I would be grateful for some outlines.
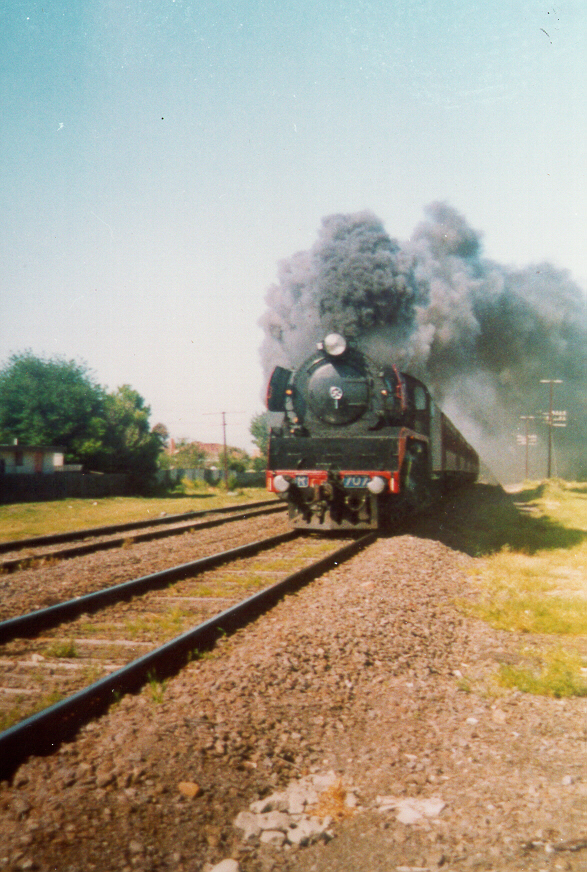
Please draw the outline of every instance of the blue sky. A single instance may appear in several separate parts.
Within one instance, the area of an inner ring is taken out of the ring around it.
[[[433,200],[446,200],[483,234],[485,256],[519,267],[546,260],[569,270],[585,288],[587,276],[587,6],[579,0],[555,4],[501,0],[321,0],[216,0],[89,0],[40,2],[5,0],[0,11],[0,92],[3,126],[0,158],[1,282],[0,362],[22,349],[84,361],[108,389],[129,382],[152,407],[151,423],[164,422],[174,437],[221,441],[221,411],[228,412],[228,442],[249,447],[249,419],[262,408],[261,331],[257,323],[280,260],[312,246],[324,215],[369,209],[381,218],[390,236],[408,240]]]

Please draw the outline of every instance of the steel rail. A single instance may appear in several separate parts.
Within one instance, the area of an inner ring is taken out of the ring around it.
[[[13,639],[30,636],[85,614],[97,611],[107,606],[165,586],[171,583],[200,573],[226,562],[246,557],[288,541],[299,536],[299,530],[290,530],[284,533],[201,558],[125,582],[13,618],[0,622],[0,645]]]
[[[138,690],[147,680],[164,678],[177,673],[191,658],[194,651],[201,652],[211,648],[219,637],[230,634],[249,623],[280,601],[286,594],[294,592],[310,581],[353,556],[377,538],[377,532],[371,532],[314,563],[288,576],[281,581],[226,610],[89,686],[85,689],[0,733],[0,780],[9,779],[21,763],[31,754],[50,754],[63,742],[73,737],[80,727],[103,712],[123,694]]]
[[[95,537],[149,527],[171,524],[211,514],[221,514],[248,510],[261,507],[275,502],[271,500],[263,500],[239,505],[235,505],[214,509],[207,509],[151,519],[96,527],[26,538],[24,539],[0,542],[0,553],[5,553],[17,549],[38,547],[83,539],[90,537]]]
[[[2,561],[0,561],[0,570],[7,572],[14,572],[21,568],[26,568],[46,558],[65,559],[117,548],[131,541],[135,543],[157,540],[190,531],[207,529],[236,521],[255,517],[260,515],[277,513],[285,511],[285,505],[270,504],[266,507],[236,513],[228,518],[217,518],[209,520],[199,521],[181,527],[148,532],[128,537],[121,537],[98,542],[89,542],[81,545],[64,548],[56,551],[24,556]]]

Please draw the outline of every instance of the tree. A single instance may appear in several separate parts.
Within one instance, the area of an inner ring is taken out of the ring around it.
[[[250,459],[247,453],[243,449],[227,446],[227,467],[229,471],[236,472],[245,472],[250,464]],[[224,462],[224,458],[222,456],[222,462]]]
[[[161,430],[150,429],[149,422],[150,408],[140,394],[128,385],[123,385],[113,393],[106,395],[104,402],[104,413],[106,425],[103,443],[98,460],[101,470],[113,472],[128,472],[134,477],[137,483],[146,482],[157,468],[157,459],[164,443]]]
[[[207,456],[206,452],[198,442],[190,442],[185,439],[181,439],[177,444],[175,453],[170,457],[170,466],[173,468],[186,469],[203,468],[206,464]]]
[[[85,365],[57,357],[50,359],[36,357],[30,350],[12,355],[0,373],[0,440],[6,442],[17,438],[21,443],[55,445],[64,449],[66,462],[85,462],[98,450],[105,431],[104,410],[105,392],[93,379]]]
[[[12,355],[0,373],[0,441],[11,441],[15,438],[25,444],[45,444],[63,448],[66,462],[77,462],[94,471],[131,473],[136,482],[146,483],[157,467],[157,459],[165,440],[164,426],[160,425],[152,432],[149,427],[150,409],[140,395],[127,384],[109,394],[96,383],[85,365],[55,357],[50,359],[40,358],[27,351]]]
[[[152,427],[152,432],[158,434],[161,442],[162,448],[167,448],[169,439],[169,433],[168,429],[164,424],[159,422]]]
[[[249,430],[253,438],[253,441],[263,458],[266,460],[268,452],[269,442],[269,431],[268,412],[263,412],[255,415],[251,421]]]
[[[253,440],[259,451],[259,456],[253,458],[252,467],[257,471],[264,471],[267,467],[269,443],[269,421],[267,411],[254,416],[250,424],[250,430]]]

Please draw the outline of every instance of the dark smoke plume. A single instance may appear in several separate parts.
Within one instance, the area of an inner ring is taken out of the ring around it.
[[[426,218],[406,243],[390,239],[379,220],[370,212],[324,218],[317,242],[310,251],[298,253],[280,264],[277,282],[267,294],[268,309],[261,322],[266,334],[261,351],[266,377],[276,364],[296,368],[327,332],[338,331],[354,339],[365,351],[423,379],[437,402],[459,427],[502,481],[520,479],[524,473],[523,450],[516,445],[516,436],[525,432],[521,415],[536,415],[530,431],[538,434],[539,445],[530,449],[530,477],[544,477],[547,431],[542,414],[548,411],[549,389],[540,379],[563,379],[555,389],[555,408],[568,411],[568,427],[554,432],[553,472],[572,479],[587,476],[586,442],[587,430],[587,328],[585,295],[567,272],[545,263],[520,269],[509,268],[483,258],[481,236],[448,204],[434,203],[426,209]]]
[[[413,269],[413,258],[401,249],[398,243],[390,239],[379,220],[370,211],[352,215],[335,215],[324,219],[317,243],[309,252],[300,252],[278,266],[279,284],[270,288],[267,297],[268,309],[261,322],[266,334],[262,354],[266,375],[275,365],[296,366],[312,351],[325,332],[338,331],[358,341],[372,333],[380,323],[387,325],[389,335],[397,344],[413,330],[418,289]]]

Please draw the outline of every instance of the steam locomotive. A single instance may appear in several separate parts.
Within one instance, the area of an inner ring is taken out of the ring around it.
[[[282,426],[271,428],[266,487],[288,503],[291,522],[296,527],[321,530],[386,528],[403,515],[430,504],[441,489],[475,481],[480,468],[477,453],[435,404],[423,382],[369,358],[338,333],[330,333],[296,371],[277,366],[270,377],[267,394],[267,410],[283,413]]]

